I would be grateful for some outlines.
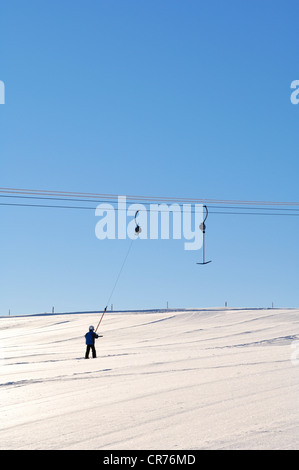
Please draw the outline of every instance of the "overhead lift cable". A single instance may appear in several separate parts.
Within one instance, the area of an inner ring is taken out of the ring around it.
[[[60,191],[53,191],[24,189],[0,188],[0,197],[2,201],[7,200],[4,202],[0,202],[0,206],[28,207],[79,210],[96,210],[95,206],[88,204],[97,203],[110,203],[114,208],[110,210],[126,210],[118,208],[118,196],[109,194],[84,193]],[[126,196],[127,202],[141,203],[145,206],[150,206],[151,211],[155,211],[164,212],[163,207],[156,208],[151,204],[160,202],[160,206],[166,203],[181,206],[188,204],[204,204],[206,207],[209,202],[210,214],[221,215],[242,215],[277,216],[299,216],[299,203],[295,202],[285,202],[279,201],[275,202],[263,201],[244,201],[234,200],[234,201],[210,199],[175,198],[139,196]],[[85,203],[83,205],[74,205],[75,202]],[[10,202],[12,199],[24,202]],[[49,203],[44,203],[44,201],[49,201]],[[62,204],[63,201],[68,204]],[[164,211],[168,211],[167,207]]]
[[[264,201],[232,200],[211,199],[201,198],[184,198],[159,196],[126,195],[126,199],[129,201],[150,202],[163,202],[184,204],[189,203],[193,204],[197,203],[206,204],[212,204],[249,205],[254,206],[258,205],[273,206],[299,206],[299,202],[273,201]],[[84,200],[93,198],[102,200],[105,199],[110,201],[112,200],[117,201],[118,195],[113,194],[95,193],[70,192],[64,191],[54,191],[44,190],[26,189],[4,188],[0,188],[0,194],[24,195],[47,196],[52,198],[60,196],[64,198],[79,197]]]

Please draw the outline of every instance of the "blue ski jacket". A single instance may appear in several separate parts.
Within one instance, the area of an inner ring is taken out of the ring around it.
[[[86,345],[94,345],[94,340],[99,337],[97,334],[92,331],[89,331],[89,332],[85,334],[86,341]]]

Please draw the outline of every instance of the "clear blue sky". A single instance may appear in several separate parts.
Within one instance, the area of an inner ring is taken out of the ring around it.
[[[299,5],[297,1],[259,0],[245,1],[109,0],[2,0],[0,8],[0,78],[6,85],[6,104],[0,106],[0,187],[7,187],[119,194],[202,198],[283,201],[298,201],[299,154],[299,107],[290,103],[291,81],[299,79],[298,32]],[[226,300],[233,307],[270,306],[294,307],[299,305],[298,288],[298,217],[253,217],[210,215],[207,233],[207,256],[214,261],[204,268],[196,265],[203,253],[183,251],[183,241],[140,240],[134,245],[112,300],[115,309],[164,307],[168,301],[170,307],[197,307],[222,306]],[[94,212],[1,207],[0,251],[1,257],[0,314],[34,313],[48,311],[92,310],[104,307],[130,241],[97,241],[94,231],[96,220]]]

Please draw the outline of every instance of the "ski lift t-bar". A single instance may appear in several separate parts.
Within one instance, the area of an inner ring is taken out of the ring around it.
[[[117,277],[111,292],[105,308],[102,314],[98,324],[95,330],[95,332],[97,331],[106,312],[108,307],[109,302],[113,294],[120,277],[120,276],[125,264],[131,249],[134,239],[132,239],[125,257]],[[135,214],[135,225],[136,223],[135,232],[136,237],[138,237],[142,230],[140,226],[137,222],[136,218],[139,212],[139,210],[137,210]]]
[[[205,221],[207,220],[208,214],[208,209],[206,205],[202,206],[205,208],[206,212],[205,218],[203,222],[202,222],[199,227],[201,231],[202,229],[203,235],[203,262],[200,263],[200,262],[196,264],[203,265],[207,264],[211,262],[211,260],[209,261],[205,261],[205,234],[206,226]]]

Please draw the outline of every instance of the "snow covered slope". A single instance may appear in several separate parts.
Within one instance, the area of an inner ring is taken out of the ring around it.
[[[85,351],[84,336],[90,324],[96,325],[99,318],[98,314],[69,314],[0,318],[0,449],[7,449],[216,449],[297,449],[299,439],[299,310],[239,310],[214,309],[174,311],[107,313],[101,325],[100,337],[96,343],[98,359],[83,360]]]

